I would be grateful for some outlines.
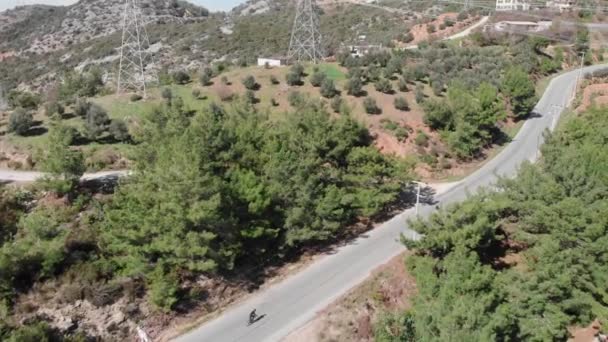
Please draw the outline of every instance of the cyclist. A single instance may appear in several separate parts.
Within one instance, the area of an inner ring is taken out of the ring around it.
[[[256,318],[257,318],[256,309],[255,309],[250,313],[249,318],[249,324],[253,324],[254,323]]]

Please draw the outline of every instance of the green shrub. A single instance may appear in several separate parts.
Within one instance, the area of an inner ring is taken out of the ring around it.
[[[390,94],[393,92],[393,88],[391,83],[388,79],[384,78],[380,78],[375,84],[375,87],[376,91],[386,94]]]
[[[289,86],[300,86],[303,84],[301,75],[295,72],[291,71],[286,76],[286,81]]]
[[[192,96],[196,99],[200,99],[201,93],[202,92],[198,89],[193,89],[192,92]]]
[[[305,99],[304,95],[297,91],[292,91],[294,92],[290,92],[288,96],[288,100],[289,104],[293,107],[299,107],[303,106],[306,102],[306,97]]]
[[[123,120],[119,119],[113,119],[110,124],[108,130],[111,136],[116,140],[121,142],[126,141],[130,139],[129,131],[127,125]]]
[[[398,84],[398,88],[400,92],[407,92],[409,89],[407,81],[403,77],[399,79]]]
[[[326,79],[327,77],[324,72],[317,71],[315,72],[314,72],[310,78],[310,82],[313,87],[320,87]]]
[[[413,41],[414,40],[414,36],[413,35],[411,32],[407,32],[401,36],[401,41],[404,43],[409,43]]]
[[[13,331],[7,339],[6,342],[50,342],[54,340],[54,335],[52,330],[47,323],[39,322],[38,323],[30,324],[22,326]]]
[[[244,86],[244,87],[248,90],[254,91],[252,90],[257,90],[259,86],[256,80],[252,75],[249,75],[245,77],[242,82]]]
[[[321,95],[326,98],[332,98],[336,95],[337,91],[333,80],[329,79],[324,79],[320,90]]]
[[[401,111],[409,111],[410,109],[409,104],[405,97],[399,96],[394,99],[394,104],[395,108]]]
[[[409,132],[408,127],[404,127],[399,124],[396,122],[389,119],[382,119],[381,122],[381,127],[385,130],[391,132],[398,140],[403,141],[407,140],[409,136]]]
[[[394,121],[389,119],[383,118],[381,121],[381,125],[383,129],[390,131],[394,131],[394,130],[398,129],[399,125]]]
[[[214,72],[211,68],[207,67],[202,70],[201,75],[205,75],[206,76],[210,79],[213,78],[215,73]],[[218,74],[222,72],[224,70],[219,68],[217,72]]]
[[[363,93],[363,85],[361,79],[357,77],[353,77],[348,80],[346,87],[347,94],[358,97],[362,95]]]
[[[161,92],[161,96],[165,101],[169,102],[172,100],[173,96],[173,94],[170,88],[164,88]]]
[[[425,147],[427,147],[429,142],[429,138],[427,134],[420,130],[418,130],[417,133],[415,140],[415,144],[418,146]]]
[[[425,96],[422,85],[418,84],[415,89],[415,99],[416,103],[420,104],[424,102],[425,100]]]
[[[57,101],[50,101],[52,102],[47,102],[45,105],[45,115],[48,117],[52,117],[56,115],[60,117],[65,113],[65,109],[63,105]]]
[[[276,85],[280,84],[280,82],[276,76],[271,74],[270,79],[271,84]]]
[[[440,158],[439,161],[438,167],[442,170],[448,170],[452,168],[452,165],[448,159],[444,158]]]
[[[29,92],[25,92],[11,91],[8,96],[8,101],[10,105],[14,108],[19,107],[32,110],[36,110],[41,102],[40,96]]]
[[[172,274],[164,274],[164,272],[159,271],[155,271],[149,281],[150,301],[158,308],[165,312],[170,312],[178,300],[179,282],[176,276]]]
[[[91,105],[91,103],[86,100],[87,99],[79,98],[76,102],[73,110],[75,115],[79,117],[84,117],[88,111]]]
[[[437,74],[433,74],[430,78],[431,87],[433,91],[434,95],[439,96],[443,93],[445,86],[445,82],[442,77]]]
[[[334,113],[340,113],[342,108],[343,103],[343,99],[339,96],[336,96],[331,100],[330,105]]]
[[[100,105],[92,104],[86,114],[84,126],[85,130],[85,134],[89,139],[94,140],[99,139],[103,133],[105,133],[108,128],[110,121],[109,117],[107,113]]]
[[[143,97],[141,95],[137,94],[132,94],[130,97],[130,101],[132,102],[136,102],[142,100]]]
[[[375,99],[371,97],[366,97],[363,102],[363,105],[366,113],[372,115],[376,115],[381,114],[381,110],[377,105],[377,103]]]
[[[246,90],[244,98],[245,98],[246,103],[251,104],[255,104],[257,101],[257,99],[253,90]]]
[[[172,76],[173,79],[175,83],[182,85],[189,83],[191,80],[191,79],[190,75],[186,72],[182,70],[178,70],[180,71],[176,71]]]
[[[297,63],[292,66],[290,70],[291,72],[301,77],[303,77],[305,74],[305,69],[302,64]]]
[[[9,132],[12,132],[18,135],[23,135],[27,133],[33,124],[33,115],[29,112],[22,108],[18,108],[10,114],[9,120],[8,127]]]
[[[206,74],[202,74],[199,79],[201,85],[204,86],[208,86],[212,84],[211,81],[211,76],[210,76]]]
[[[407,140],[409,136],[409,130],[406,128],[401,126],[399,127],[393,131],[394,135],[399,139],[397,140],[403,141]]]

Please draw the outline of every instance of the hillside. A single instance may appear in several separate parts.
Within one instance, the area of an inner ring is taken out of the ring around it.
[[[120,44],[120,1],[83,0],[73,6],[65,7],[35,6],[23,7],[0,14],[0,56],[4,57],[0,70],[0,81],[8,90],[18,86],[44,89],[64,72],[76,68],[81,71],[96,65],[102,68],[106,78],[113,78],[117,67],[117,49]],[[158,71],[162,68],[196,70],[216,60],[234,61],[245,58],[250,64],[257,56],[284,55],[288,47],[294,8],[288,0],[256,1],[244,5],[229,14],[215,14],[185,2],[173,2],[147,0],[143,9],[149,23],[147,29],[150,41],[151,66]],[[401,16],[378,9],[372,9],[348,3],[332,3],[326,7],[321,24],[329,54],[344,43],[355,40],[358,35],[366,34],[370,43],[388,44],[403,31],[405,23]]]
[[[429,220],[415,223],[415,229],[426,236],[421,241],[405,243],[417,254],[407,262],[418,284],[418,293],[409,312],[388,317],[378,326],[376,339],[380,341],[408,340],[429,341],[452,338],[464,341],[488,340],[567,341],[576,327],[585,327],[595,320],[604,324],[608,318],[606,245],[608,208],[608,155],[606,149],[608,119],[606,107],[595,107],[570,120],[555,134],[550,136],[542,151],[542,162],[538,165],[523,165],[517,179],[502,181],[498,191],[488,191],[433,215]]]
[[[96,38],[107,36],[119,30],[121,26],[124,1],[118,0],[82,0],[77,3],[68,7],[58,6],[24,6],[0,13],[0,51],[11,52],[17,55],[42,54],[65,49],[72,45],[86,42]],[[170,21],[183,22],[183,19],[207,17],[208,13],[204,8],[196,6],[184,1],[143,0],[142,5],[143,14],[149,23],[158,23],[162,21]]]
[[[107,76],[114,73],[120,45],[120,36],[123,2],[119,0],[82,0],[73,5],[65,7],[41,6],[24,6],[0,13],[0,60],[0,82],[7,91],[18,86],[39,90],[43,90],[68,71],[76,69],[80,70],[96,65],[104,69]],[[183,1],[143,0],[142,9],[150,30],[159,26],[172,25],[190,25],[204,21],[209,15],[208,10]],[[165,46],[162,42],[154,41],[158,45],[153,48],[160,60],[171,60],[170,46]]]
[[[145,98],[137,94],[115,94],[115,75],[120,34],[115,28],[119,20],[100,14],[102,4],[118,9],[118,3],[88,0],[63,9],[37,5],[4,13],[3,27],[25,45],[4,44],[0,75],[7,88],[8,111],[0,113],[0,168],[36,169],[48,177],[28,187],[0,189],[0,340],[129,340],[141,326],[155,339],[164,340],[175,328],[216,314],[231,303],[299,267],[298,261],[356,236],[413,204],[412,181],[462,176],[497,153],[533,113],[536,89],[547,77],[578,63],[577,53],[587,50],[588,33],[578,32],[575,46],[553,46],[546,40],[485,32],[451,42],[441,38],[477,20],[476,12],[447,13],[422,22],[403,12],[339,2],[323,2],[321,21],[326,46],[335,57],[317,65],[296,64],[286,67],[254,66],[255,57],[285,53],[294,9],[287,0],[252,1],[229,13],[214,13],[179,2],[147,2],[144,9],[153,19],[147,27],[152,61],[148,66],[158,73],[158,84],[150,84]],[[370,43],[390,47],[417,42],[417,49],[377,49],[359,57],[341,48],[362,36]],[[111,179],[80,181],[85,170],[132,169],[130,176],[118,182]],[[603,59],[603,52],[589,53],[588,62]]]

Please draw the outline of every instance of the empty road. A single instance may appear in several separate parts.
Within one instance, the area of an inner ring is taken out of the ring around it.
[[[406,219],[414,217],[414,210],[408,210],[347,245],[336,249],[335,253],[327,255],[298,273],[254,295],[250,298],[229,308],[218,317],[176,339],[177,342],[187,342],[278,341],[292,331],[314,317],[315,313],[325,307],[338,297],[367,278],[372,270],[404,251],[404,246],[398,242],[400,234],[416,238],[416,233],[408,229]],[[542,135],[545,130],[554,128],[563,109],[568,105],[573,93],[578,71],[572,71],[553,78],[535,109],[535,115],[527,121],[513,141],[498,155],[477,171],[449,190],[434,197],[440,206],[466,199],[468,193],[475,192],[479,187],[492,185],[499,176],[514,176],[519,166],[526,160],[534,161],[538,155],[538,148],[542,141]],[[254,325],[247,326],[248,315],[253,308],[257,308],[258,314],[266,316]],[[427,216],[435,210],[435,206],[423,206],[420,211],[420,216]],[[585,67],[585,72],[608,67],[608,65]]]

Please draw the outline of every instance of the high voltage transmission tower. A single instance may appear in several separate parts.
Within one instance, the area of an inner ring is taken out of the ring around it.
[[[315,0],[296,0],[296,13],[293,26],[288,55],[289,61],[311,61],[315,64],[323,59],[324,54],[321,42],[322,38],[319,26],[319,19]]]
[[[0,110],[3,110],[7,108],[7,103],[5,98],[6,96],[3,85],[0,82]]]
[[[122,44],[120,48],[120,60],[118,76],[117,91],[119,94],[124,91],[132,91],[140,94],[146,98],[146,79],[154,78],[146,71],[147,59],[146,49],[150,46],[141,9],[139,5],[139,0],[125,0],[123,16],[122,35]]]

